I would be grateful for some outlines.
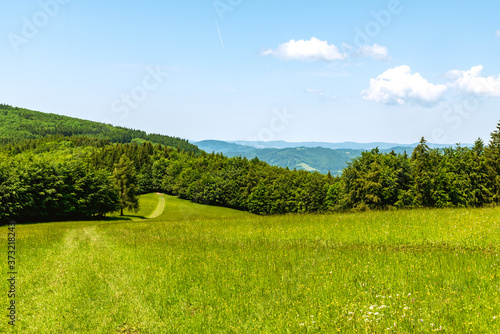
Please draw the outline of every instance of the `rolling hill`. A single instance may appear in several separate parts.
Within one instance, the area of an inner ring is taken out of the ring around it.
[[[196,146],[183,139],[157,134],[149,134],[144,131],[130,129],[66,116],[36,111],[0,104],[0,144],[4,144],[18,142],[27,139],[37,139],[43,137],[55,135],[72,136],[84,136],[102,139],[115,143],[128,143],[134,141],[149,141],[180,149],[185,151],[196,152],[200,151]]]
[[[318,147],[334,149],[368,150],[377,147],[381,150],[389,150],[396,147],[408,147],[415,148],[419,143],[404,144],[398,143],[374,142],[367,143],[347,142],[334,143],[324,142],[297,142],[275,141],[228,141],[227,143],[235,144],[257,148],[291,148],[302,147],[313,148]],[[428,143],[428,146],[432,148],[442,148],[451,146],[453,145],[445,144]],[[472,144],[464,144],[461,146],[472,146]]]
[[[250,159],[256,157],[272,165],[294,169],[312,171],[317,171],[326,175],[329,171],[334,175],[338,175],[346,167],[348,162],[354,158],[360,156],[363,151],[373,148],[378,146],[354,149],[350,148],[342,148],[334,149],[316,146],[317,147],[307,147],[303,146],[299,147],[271,148],[260,148],[221,141],[211,140],[196,142],[196,144],[199,148],[207,152],[212,152],[221,153],[229,157],[240,156],[245,157]],[[409,155],[414,148],[410,146],[398,146],[398,144],[393,144],[396,146],[380,150],[383,152],[389,152],[402,153],[407,152]],[[282,147],[293,143],[280,142]],[[273,145],[269,142],[265,142],[265,145]],[[360,147],[368,144],[358,144]],[[381,145],[385,147],[388,145]]]
[[[209,152],[221,153],[229,157],[242,156],[250,159],[256,157],[272,165],[310,171],[317,171],[324,174],[330,172],[335,175],[340,173],[350,160],[361,155],[361,152],[377,147],[383,152],[410,153],[417,144],[403,144],[378,142],[370,143],[358,143],[352,142],[336,143],[314,142],[291,142],[279,141],[261,142],[241,141],[229,142],[214,140],[203,140],[194,144],[184,139],[158,134],[149,134],[144,131],[137,130],[60,115],[36,111],[0,104],[0,145],[19,142],[26,139],[37,139],[43,137],[55,135],[70,136],[83,136],[107,140],[113,143],[124,143],[149,141],[190,152],[199,153],[200,149]],[[429,147],[441,148],[450,145],[434,144],[430,143]]]

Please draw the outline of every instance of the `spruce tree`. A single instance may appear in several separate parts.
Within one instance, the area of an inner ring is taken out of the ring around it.
[[[431,154],[432,150],[428,147],[427,142],[423,136],[418,144],[414,149],[411,156],[411,163],[413,180],[413,184],[411,190],[411,196],[413,200],[413,204],[416,206],[433,206],[432,195],[434,186],[433,183],[433,175],[437,166],[433,164]]]
[[[498,203],[500,202],[500,122],[499,122],[495,131],[491,133],[490,137],[490,141],[488,145],[485,150],[486,161],[489,168],[490,180],[492,184],[492,190],[493,200]]]
[[[492,195],[492,183],[490,175],[490,169],[487,163],[485,155],[485,148],[483,140],[479,138],[475,141],[472,151],[472,157],[470,162],[471,166],[471,170],[469,174],[472,183],[471,187],[473,198],[473,205],[480,206],[489,203],[493,200]]]
[[[120,215],[123,216],[123,210],[125,209],[134,210],[136,213],[139,209],[139,204],[138,202],[137,191],[135,169],[133,164],[125,154],[123,154],[118,162],[115,166],[113,174],[118,191],[119,201]]]

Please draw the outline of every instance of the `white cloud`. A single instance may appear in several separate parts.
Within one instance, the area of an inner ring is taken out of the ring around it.
[[[481,75],[483,68],[482,64],[477,66],[473,66],[470,70],[466,71],[455,70],[447,72],[447,76],[454,81],[448,84],[449,87],[458,88],[462,92],[488,97],[500,97],[500,75],[495,77],[496,76],[482,77]]]
[[[388,51],[386,47],[378,45],[379,44],[375,44],[372,46],[362,46],[359,48],[357,53],[362,56],[368,57],[372,57],[373,59],[380,60],[385,60],[389,59]]]
[[[261,55],[266,56],[274,56],[283,60],[303,60],[311,62],[320,61],[332,62],[338,60],[344,60],[349,57],[356,56],[370,57],[379,60],[385,60],[390,59],[387,48],[386,47],[375,44],[371,46],[367,45],[356,48],[346,43],[342,43],[341,50],[333,44],[330,44],[326,41],[322,41],[314,37],[309,40],[291,40],[288,42],[281,44],[275,49],[271,49],[261,52]]]
[[[315,61],[326,61],[328,62],[338,60],[342,60],[346,58],[348,54],[340,52],[338,48],[333,44],[329,45],[327,41],[322,41],[314,37],[309,40],[291,40],[288,42],[281,44],[274,50],[270,49],[263,52],[262,55],[266,56],[271,55],[284,60],[303,60],[312,62]]]
[[[497,30],[496,33],[496,35],[499,39],[500,37],[500,30]]]
[[[370,80],[370,87],[360,93],[365,100],[373,100],[385,104],[399,105],[412,104],[416,104],[424,106],[430,106],[439,102],[447,90],[447,85],[437,85],[430,83],[418,73],[412,74],[410,67],[406,65],[402,65],[388,70],[376,78]]]

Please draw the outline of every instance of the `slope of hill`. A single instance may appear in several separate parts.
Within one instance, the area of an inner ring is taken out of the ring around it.
[[[329,171],[333,174],[339,174],[351,159],[361,154],[362,150],[334,150],[320,147],[312,148],[300,147],[298,148],[268,149],[258,149],[253,152],[258,158],[272,165],[306,170],[311,171],[316,171],[325,174]]]
[[[79,135],[108,140],[112,142],[126,143],[135,140],[146,140],[187,151],[196,152],[200,151],[196,146],[183,139],[157,134],[149,134],[144,131],[136,130],[113,126],[109,124],[100,123],[61,115],[47,113],[9,106],[10,105],[0,104],[0,143],[8,143],[17,142],[27,139],[36,139],[47,136],[56,135],[70,136]]]
[[[324,174],[330,172],[334,175],[340,174],[350,160],[361,155],[366,149],[333,149],[321,147],[299,147],[277,148],[265,148],[261,149],[222,141],[211,140],[196,142],[200,149],[209,152],[221,153],[229,157],[240,156],[245,157],[250,159],[256,157],[272,165],[294,169],[312,171],[317,171]],[[397,153],[403,153],[406,151],[409,155],[413,149],[413,147],[398,146],[393,148],[382,149],[381,152],[389,152],[393,150]]]
[[[350,142],[333,143],[325,142],[297,142],[275,141],[269,141],[265,142],[261,141],[229,141],[229,143],[258,148],[289,148],[304,147],[313,148],[318,147],[334,149],[343,149],[370,150],[377,147],[381,150],[389,150],[395,147],[409,147],[414,148],[419,144],[417,143],[407,144],[379,142],[364,143]],[[444,144],[428,143],[427,145],[431,148],[441,148],[453,146],[449,144]],[[462,144],[462,146],[472,146],[472,144]]]

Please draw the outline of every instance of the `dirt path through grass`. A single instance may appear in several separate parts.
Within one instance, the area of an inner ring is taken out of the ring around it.
[[[156,194],[160,197],[159,200],[158,204],[155,210],[147,217],[148,219],[155,218],[161,215],[163,212],[165,208],[165,199],[163,194],[158,193]]]

